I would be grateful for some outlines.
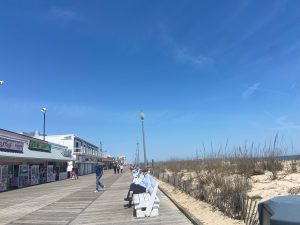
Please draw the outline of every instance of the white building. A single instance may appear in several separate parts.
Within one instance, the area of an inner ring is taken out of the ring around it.
[[[45,140],[54,143],[65,146],[67,146],[69,150],[71,150],[73,157],[75,161],[75,165],[71,160],[68,166],[68,171],[71,171],[73,167],[77,167],[79,175],[80,175],[88,174],[94,172],[94,165],[101,157],[99,149],[99,147],[85,140],[78,137],[73,134],[66,134],[62,135],[51,135],[45,136]],[[39,138],[43,138],[41,135]]]

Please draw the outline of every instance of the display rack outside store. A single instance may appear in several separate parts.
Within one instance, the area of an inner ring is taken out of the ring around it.
[[[8,173],[8,166],[6,165],[0,165],[0,191],[4,191],[7,190]]]
[[[31,168],[30,184],[33,185],[39,184],[40,175],[39,174],[39,165],[32,165]]]
[[[29,185],[29,165],[19,165],[19,187],[24,187]]]
[[[47,182],[51,182],[55,181],[55,175],[53,171],[53,165],[48,165],[47,168]]]

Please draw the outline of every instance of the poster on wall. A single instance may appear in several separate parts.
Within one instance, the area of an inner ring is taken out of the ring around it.
[[[24,187],[29,185],[29,165],[19,165],[19,187]]]
[[[53,171],[53,165],[48,165],[47,168],[47,182],[51,182],[55,181],[55,175]]]
[[[32,165],[31,168],[31,173],[30,184],[33,185],[39,184],[40,175],[39,172],[39,165]]]
[[[1,137],[0,138],[0,151],[5,151],[14,152],[23,153],[23,149],[24,143],[22,142],[17,141]]]
[[[2,191],[6,191],[7,189],[8,173],[8,166],[6,165],[0,165],[0,192]]]

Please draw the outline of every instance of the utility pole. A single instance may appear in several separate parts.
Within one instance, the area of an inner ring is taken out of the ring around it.
[[[47,109],[44,107],[40,110],[43,114],[43,139],[45,142],[45,134],[46,136],[45,131],[46,117],[46,113]]]
[[[103,157],[103,153],[102,146],[102,142],[100,140],[100,155],[102,159]]]
[[[144,155],[144,168],[147,168],[148,167],[147,162],[146,147],[145,137],[144,126],[144,117],[145,117],[143,112],[141,112],[140,115],[141,122],[142,128],[143,143]]]
[[[139,155],[139,142],[137,141],[136,155],[136,160],[137,158],[136,163],[140,168],[140,164],[139,166],[140,163],[139,160],[140,162]]]

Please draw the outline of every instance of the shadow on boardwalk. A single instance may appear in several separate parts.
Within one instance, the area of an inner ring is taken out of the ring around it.
[[[107,187],[105,191],[94,193],[95,187],[95,175],[80,176],[78,180],[67,180],[45,184],[30,187],[2,193],[0,193],[0,225],[8,224],[12,225],[37,224],[65,225],[69,224],[73,225],[92,224],[124,224],[128,225],[133,224],[172,224],[182,225],[191,223],[175,206],[162,192],[157,192],[161,200],[160,213],[159,217],[143,218],[137,219],[133,217],[132,209],[124,208],[124,203],[123,198],[127,195],[128,188],[132,179],[129,172],[122,174],[113,174],[112,171],[105,171],[103,182]]]

